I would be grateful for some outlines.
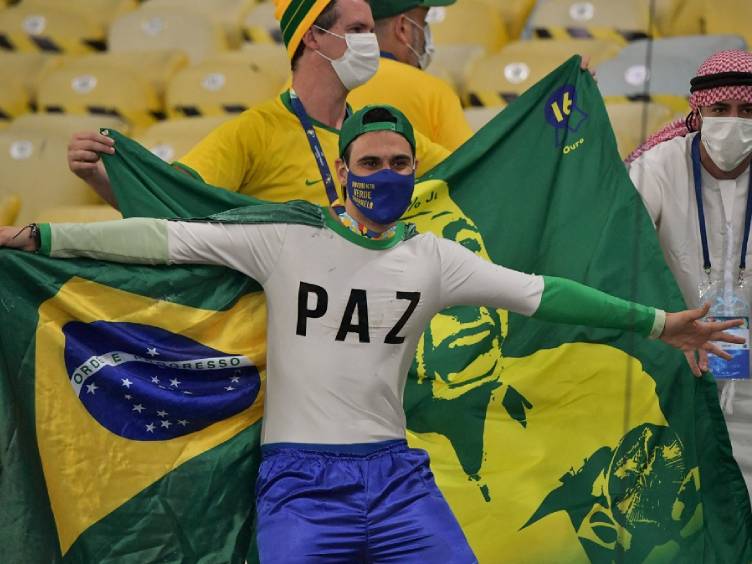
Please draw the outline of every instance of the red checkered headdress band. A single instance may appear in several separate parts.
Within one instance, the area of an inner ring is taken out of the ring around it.
[[[720,51],[707,59],[699,68],[696,76],[692,81],[690,104],[694,111],[703,106],[708,106],[724,100],[739,100],[752,103],[752,53],[741,50]]]

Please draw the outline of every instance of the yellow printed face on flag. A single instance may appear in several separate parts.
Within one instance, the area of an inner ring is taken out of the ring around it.
[[[511,358],[504,355],[502,345],[509,336],[508,312],[480,307],[453,307],[434,317],[421,339],[414,366],[415,378],[408,378],[406,401],[410,444],[429,451],[437,482],[453,509],[480,561],[507,561],[536,563],[549,560],[553,554],[568,562],[611,561],[615,552],[629,549],[633,537],[659,553],[684,534],[694,533],[702,519],[697,471],[685,462],[682,442],[669,427],[656,395],[655,382],[636,359],[616,348],[600,344],[572,343],[538,351],[530,357]],[[421,230],[451,239],[488,260],[488,253],[480,231],[451,198],[446,183],[431,181],[420,184],[406,218]],[[568,511],[572,506],[581,507],[581,513]]]
[[[39,451],[63,554],[86,529],[182,464],[236,436],[261,418],[266,347],[265,332],[266,306],[262,292],[245,295],[226,311],[212,311],[153,299],[74,277],[52,298],[40,305],[36,342],[36,420]]]

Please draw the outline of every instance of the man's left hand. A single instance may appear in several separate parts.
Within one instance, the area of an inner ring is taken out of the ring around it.
[[[685,352],[694,354],[695,351],[703,351],[714,354],[728,361],[732,357],[712,341],[717,341],[738,344],[742,344],[746,342],[744,338],[739,337],[723,332],[726,330],[744,324],[742,319],[719,322],[705,322],[699,321],[708,314],[710,304],[706,304],[700,308],[675,313],[667,313],[666,324],[660,338],[668,344]],[[696,377],[702,375],[696,364],[691,368]]]

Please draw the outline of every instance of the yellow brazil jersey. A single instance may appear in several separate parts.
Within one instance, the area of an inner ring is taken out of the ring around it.
[[[279,97],[258,105],[215,129],[176,164],[198,174],[206,183],[269,201],[281,202],[296,199],[303,199],[319,205],[328,205],[328,201],[320,172],[305,133],[290,104],[290,94],[287,90]],[[449,153],[445,148],[430,141],[416,132],[416,151],[419,162],[418,175],[425,173],[444,159]],[[320,143],[336,183],[335,164],[338,155],[338,131],[312,120]]]
[[[365,84],[352,91],[348,97],[348,102],[356,110],[368,104],[387,104],[395,106],[405,114],[415,128],[433,141],[453,151],[471,137],[472,131],[464,115],[459,98],[452,88],[444,81],[410,65],[394,60],[388,55],[382,55],[377,73]]]

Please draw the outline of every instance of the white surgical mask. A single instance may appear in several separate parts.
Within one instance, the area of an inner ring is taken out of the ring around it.
[[[315,51],[321,56],[331,62],[333,69],[347,90],[350,91],[367,82],[377,72],[380,56],[380,51],[375,33],[349,33],[342,36],[316,26],[320,30],[346,41],[347,49],[340,59],[332,59],[320,52]]]
[[[413,25],[421,30],[424,36],[424,49],[422,54],[419,54],[417,50],[411,45],[407,44],[408,49],[410,49],[417,58],[419,68],[422,70],[426,70],[430,64],[435,53],[435,46],[432,37],[430,26],[427,21],[423,27],[407,16],[404,17]]]
[[[701,138],[704,146],[713,162],[722,170],[727,172],[735,169],[752,151],[752,120],[738,117],[703,117],[701,128]]]

